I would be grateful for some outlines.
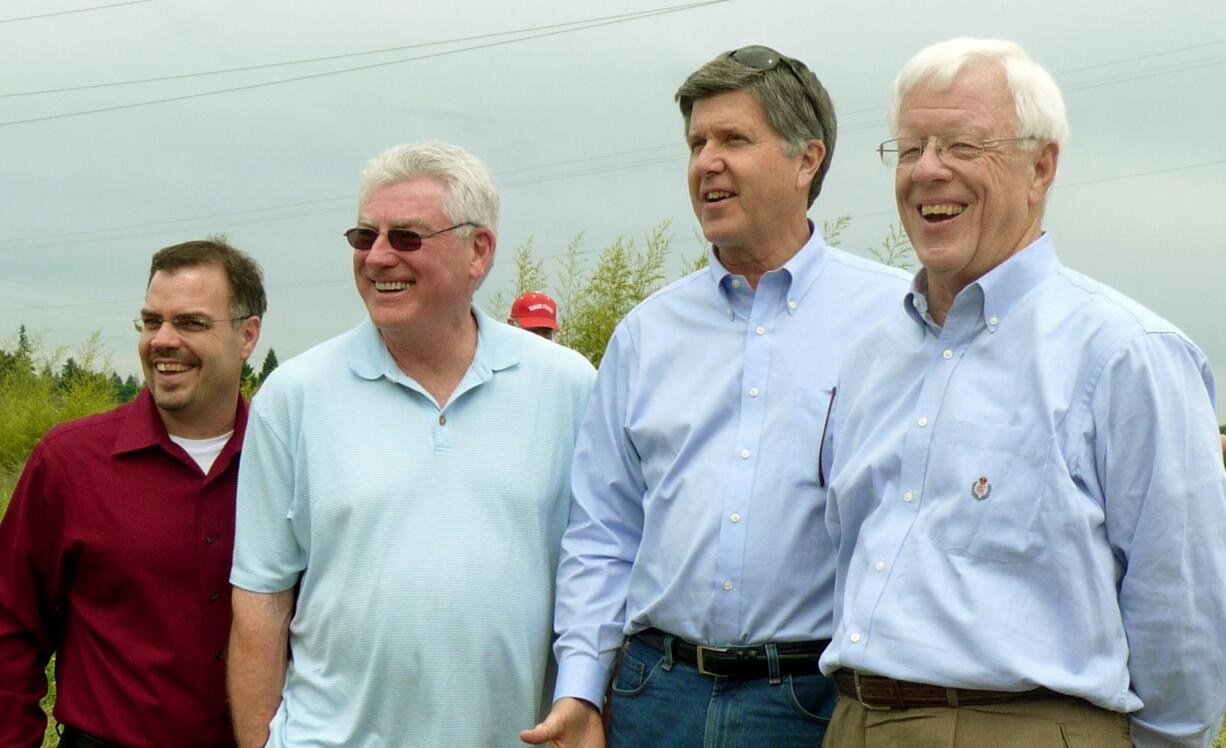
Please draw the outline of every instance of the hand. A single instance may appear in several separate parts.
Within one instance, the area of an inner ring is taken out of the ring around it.
[[[548,744],[557,748],[604,748],[605,743],[603,726],[600,712],[589,702],[574,698],[563,698],[555,702],[547,718],[530,730],[521,731],[520,738],[523,742],[533,745],[543,745]]]

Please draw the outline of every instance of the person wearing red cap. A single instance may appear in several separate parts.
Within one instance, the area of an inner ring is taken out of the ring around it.
[[[557,304],[552,298],[542,292],[530,291],[522,294],[514,300],[507,323],[511,325],[525,329],[547,339],[552,340],[554,334],[559,328],[557,321]]]

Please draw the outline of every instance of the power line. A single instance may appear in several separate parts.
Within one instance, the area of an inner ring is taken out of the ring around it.
[[[700,2],[611,17],[616,20],[574,22],[572,27],[550,31],[412,57],[372,63],[276,80],[129,103],[23,119],[0,122],[0,127],[46,121],[141,107],[250,90],[340,75],[349,73],[501,46],[648,18],[680,12],[706,6],[725,3],[732,0],[704,0]]]
[[[1124,63],[1164,56],[1195,49],[1226,44],[1226,40],[1214,41],[1164,50],[1152,53],[1119,59],[1111,61],[1058,71],[1054,75],[1063,75],[1116,65]]]
[[[86,12],[106,9],[129,5],[151,2],[153,0],[127,0],[124,2],[120,2],[104,5],[48,13],[30,16],[0,19],[0,24],[7,23],[40,19]]]
[[[674,6],[656,11],[640,11],[497,32],[362,51],[228,68],[91,84],[84,84],[66,87],[7,93],[0,93],[0,98],[5,98],[71,92],[218,75],[337,60],[482,40],[492,38],[564,28],[590,23],[632,20],[670,10],[687,9],[693,6]]]

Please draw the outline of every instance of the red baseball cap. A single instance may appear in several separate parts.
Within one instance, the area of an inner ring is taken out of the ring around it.
[[[559,329],[556,317],[557,306],[555,301],[546,294],[538,292],[526,292],[518,297],[513,303],[510,316],[524,329],[542,328]]]

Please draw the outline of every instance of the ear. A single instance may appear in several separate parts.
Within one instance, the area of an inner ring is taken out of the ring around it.
[[[821,140],[811,139],[806,142],[806,148],[800,157],[796,185],[798,189],[804,189],[807,195],[810,186],[826,156],[826,147]]]
[[[247,360],[251,355],[258,342],[261,330],[261,326],[262,320],[258,317],[248,317],[242,321],[239,332],[242,337],[243,342],[241,355],[243,360]]]
[[[1059,145],[1053,142],[1045,142],[1041,145],[1034,162],[1034,175],[1030,192],[1030,201],[1032,205],[1041,205],[1056,176],[1059,156]]]
[[[482,226],[474,229],[473,234],[470,238],[473,254],[470,265],[470,278],[475,281],[480,281],[489,270],[493,263],[496,247],[496,236],[490,228]]]

